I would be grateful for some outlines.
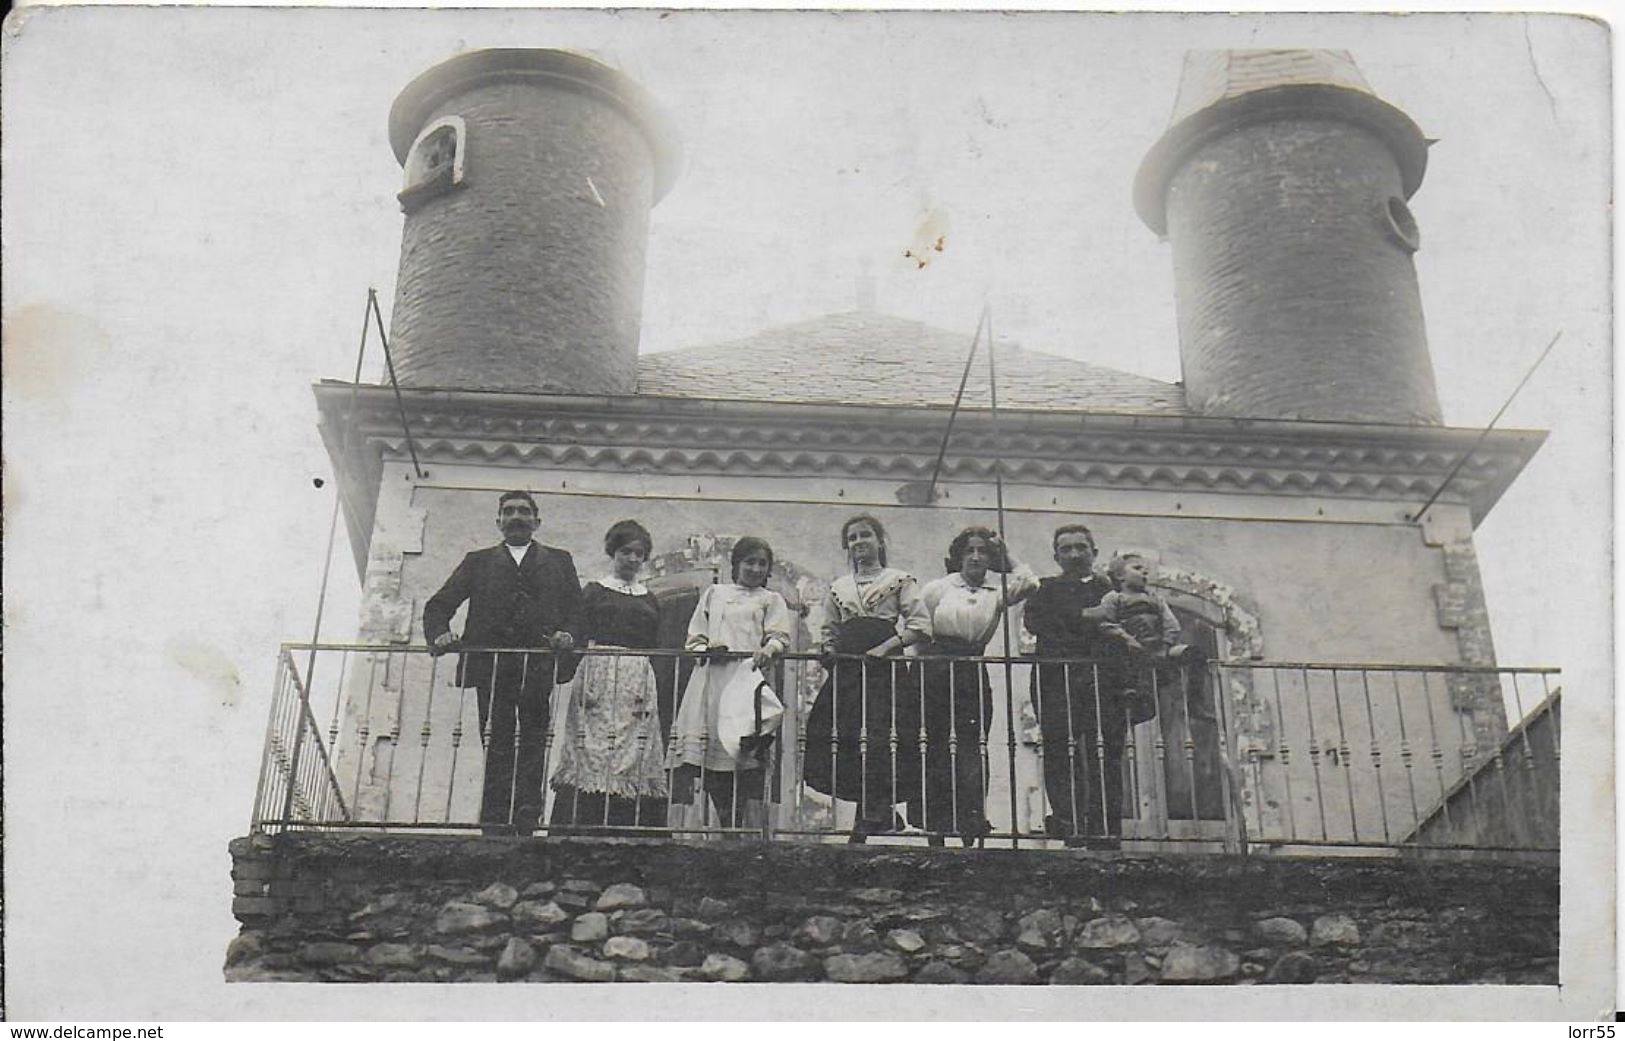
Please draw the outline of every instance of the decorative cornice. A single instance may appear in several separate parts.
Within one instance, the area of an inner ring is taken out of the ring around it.
[[[888,454],[817,451],[782,452],[740,449],[691,449],[648,447],[642,444],[593,447],[435,438],[417,442],[419,459],[482,463],[521,463],[557,468],[669,473],[874,476],[907,481],[928,478],[934,466],[930,458]],[[1221,490],[1411,498],[1430,495],[1435,485],[1428,477],[1333,472],[1324,470],[1144,465],[1129,462],[1059,463],[1029,458],[1006,459],[1003,472],[1006,480],[1058,484],[1126,486],[1147,488]],[[964,456],[944,462],[940,477],[945,480],[993,481],[996,467],[991,460]],[[404,435],[371,435],[368,441],[404,458],[408,448]]]
[[[445,445],[456,455],[473,445],[571,444],[658,445],[681,449],[703,449],[745,443],[760,451],[776,448],[885,450],[891,452],[935,452],[941,439],[940,420],[910,428],[850,425],[801,427],[784,423],[718,423],[697,419],[631,420],[545,416],[485,415],[426,410],[409,412],[409,420],[421,446]],[[1444,471],[1455,462],[1456,452],[1440,449],[1407,449],[1391,445],[1270,443],[1254,440],[1214,440],[1158,435],[1142,428],[1126,436],[1086,430],[1053,433],[1019,429],[1003,433],[1004,449],[1032,459],[1177,459],[1207,462],[1391,471],[1395,468]],[[995,443],[990,429],[956,430],[951,447],[964,454],[992,453]],[[400,425],[397,412],[384,408],[361,412],[368,428]]]
[[[387,388],[324,382],[315,389],[330,450],[355,401],[356,414],[347,438],[351,468],[371,472],[380,457],[406,453],[402,408],[420,460],[663,474],[868,477],[908,481],[930,477],[948,413],[938,408],[728,402],[703,399],[502,394],[446,391],[404,391],[401,407]],[[1008,480],[1067,486],[1205,490],[1409,500],[1428,497],[1477,437],[1478,431],[1431,427],[1178,416],[1001,411],[997,439],[987,413],[961,413],[941,471],[945,480],[992,481],[998,454]],[[1479,520],[1545,439],[1539,431],[1496,431],[1484,440],[1441,499],[1467,505]]]

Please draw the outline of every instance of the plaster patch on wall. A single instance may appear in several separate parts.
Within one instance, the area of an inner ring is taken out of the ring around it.
[[[378,534],[374,537],[369,555],[359,628],[361,641],[371,643],[406,643],[410,639],[414,614],[412,600],[400,596],[404,553],[393,541]],[[421,548],[421,529],[418,542]]]
[[[1482,581],[1470,535],[1448,526],[1424,525],[1421,530],[1425,545],[1441,550],[1446,581],[1433,586],[1439,627],[1455,632],[1461,664],[1492,667],[1496,662],[1492,636]],[[1509,729],[1499,680],[1493,676],[1447,676],[1452,708],[1471,717],[1473,739],[1462,748],[1462,756],[1470,768],[1480,751],[1499,748]]]
[[[378,505],[368,557],[359,625],[359,639],[367,643],[404,644],[410,641],[416,614],[413,598],[401,596],[405,554],[423,554],[428,511],[426,507],[411,504],[414,486],[403,482],[399,485],[386,480]]]
[[[409,506],[400,509],[394,518],[384,518],[380,525],[380,533],[391,540],[402,554],[419,554],[423,553],[424,535],[428,513],[426,506]]]
[[[1233,728],[1236,754],[1247,766],[1236,780],[1240,799],[1238,818],[1259,821],[1266,831],[1281,826],[1280,804],[1270,798],[1261,778],[1260,761],[1276,756],[1278,727],[1273,711],[1262,692],[1255,689],[1250,670],[1222,670],[1227,708],[1225,715]],[[1163,565],[1154,584],[1174,605],[1192,609],[1223,631],[1226,645],[1224,651],[1228,660],[1255,660],[1263,658],[1264,644],[1261,624],[1255,610],[1228,585],[1199,572]]]
[[[356,812],[364,818],[382,819],[389,795],[388,783],[377,779],[389,777],[388,764],[380,758],[392,755],[399,737],[401,692],[407,663],[405,654],[372,653],[353,661],[346,691],[345,715],[355,737],[353,748],[360,750],[360,762],[349,751],[349,745],[339,745],[340,775],[354,785]],[[403,645],[410,642],[416,613],[413,598],[401,596],[405,552],[421,553],[426,509],[399,504],[380,513],[370,547],[357,636],[362,643]]]
[[[1220,612],[1228,646],[1228,654],[1231,659],[1257,659],[1263,656],[1263,638],[1257,614],[1231,587],[1199,573],[1176,568],[1162,567],[1154,584],[1165,591],[1183,594],[1209,604]]]
[[[347,799],[353,800],[355,814],[362,819],[384,819],[388,796],[389,761],[380,757],[392,755],[395,743],[399,740],[400,690],[406,655],[388,652],[374,652],[349,656],[345,685],[345,728],[352,736],[349,741],[334,741],[337,752],[336,773]]]
[[[642,574],[645,578],[658,577],[709,568],[726,567],[727,555],[719,555],[719,545],[725,544],[730,549],[739,536],[720,536],[705,534],[688,536],[686,543],[680,550],[655,555],[649,559]],[[720,580],[721,571],[715,571]]]

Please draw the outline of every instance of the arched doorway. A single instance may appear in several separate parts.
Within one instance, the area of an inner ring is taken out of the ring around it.
[[[1189,851],[1192,841],[1232,849],[1244,840],[1241,779],[1231,761],[1235,739],[1225,700],[1247,699],[1234,677],[1221,678],[1217,669],[1197,667],[1166,672],[1158,681],[1156,718],[1131,727],[1125,760],[1128,813],[1124,834],[1143,847],[1166,839]],[[1257,616],[1237,601],[1232,590],[1206,576],[1163,565],[1153,589],[1167,601],[1182,625],[1184,642],[1201,649],[1208,660],[1257,657],[1263,649]]]

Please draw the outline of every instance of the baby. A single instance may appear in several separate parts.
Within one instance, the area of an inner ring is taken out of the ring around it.
[[[1101,632],[1116,639],[1131,652],[1157,660],[1182,659],[1188,648],[1180,642],[1183,628],[1163,598],[1147,591],[1154,567],[1146,557],[1131,552],[1115,555],[1108,566],[1108,572],[1116,588],[1104,596],[1097,607],[1084,609],[1082,613],[1085,620],[1097,622]]]

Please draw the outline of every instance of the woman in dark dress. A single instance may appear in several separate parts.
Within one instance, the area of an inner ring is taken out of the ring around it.
[[[920,784],[917,751],[918,685],[906,663],[895,660],[907,647],[930,639],[930,619],[914,577],[886,565],[885,534],[879,520],[860,514],[842,526],[842,542],[853,571],[834,580],[825,599],[818,643],[832,664],[806,721],[803,775],[810,788],[860,805],[850,841],[861,843],[871,834],[893,830],[895,804],[919,798]]]
[[[560,761],[551,783],[556,793],[549,823],[553,834],[574,833],[596,828],[664,827],[668,788],[654,672],[647,657],[630,655],[585,655],[571,686]],[[605,551],[613,563],[609,574],[584,586],[578,619],[571,626],[576,648],[645,649],[657,644],[660,617],[657,599],[635,578],[652,549],[652,539],[642,524],[628,520],[615,523],[605,535]]]

